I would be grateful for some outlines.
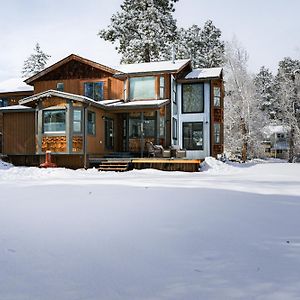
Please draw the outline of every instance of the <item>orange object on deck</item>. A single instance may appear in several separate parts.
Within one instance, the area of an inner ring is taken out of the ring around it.
[[[43,168],[53,168],[58,166],[55,163],[51,162],[51,151],[46,151],[46,155],[45,162],[39,165],[41,166],[38,167]]]

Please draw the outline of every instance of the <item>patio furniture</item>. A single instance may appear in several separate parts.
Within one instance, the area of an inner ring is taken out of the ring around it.
[[[171,151],[171,155],[172,157],[181,158],[185,158],[186,156],[186,151],[185,149],[181,149],[179,145],[174,145],[170,147]]]
[[[166,158],[170,157],[170,153],[171,153],[169,149],[164,149],[163,146],[159,145],[154,145],[151,141],[147,141],[146,144],[147,151],[148,153],[148,157],[162,157]]]

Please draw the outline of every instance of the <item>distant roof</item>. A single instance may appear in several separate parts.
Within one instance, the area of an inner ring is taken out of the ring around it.
[[[22,105],[10,105],[12,106],[1,107],[0,110],[1,112],[5,112],[8,111],[6,112],[19,111],[25,111],[30,110],[28,111],[32,111],[34,110],[30,107],[29,107]]]
[[[19,78],[13,78],[0,82],[0,93],[16,92],[21,91],[33,91],[33,87],[28,85],[25,83],[24,83],[23,79]]]
[[[265,126],[262,130],[264,134],[269,135],[276,133],[288,133],[290,131],[290,127],[285,125],[267,125],[269,126]]]
[[[96,62],[90,60],[79,56],[74,54],[72,54],[50,66],[33,76],[25,80],[26,83],[31,84],[32,82],[45,75],[59,67],[73,60],[89,65],[92,67],[105,71],[109,73],[114,74],[117,72],[115,69],[109,67]]]
[[[185,79],[199,79],[214,78],[218,78],[222,76],[222,71],[223,69],[219,67],[214,67],[216,68],[207,68],[195,69],[193,70],[185,76]]]
[[[174,62],[170,61],[149,62],[145,63],[123,64],[113,67],[116,69],[122,74],[122,73],[129,74],[144,73],[157,72],[177,72],[181,70],[182,68],[190,63],[190,59],[184,59],[182,60],[175,60]]]

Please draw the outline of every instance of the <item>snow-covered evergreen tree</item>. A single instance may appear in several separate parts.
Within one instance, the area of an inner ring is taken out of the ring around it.
[[[121,11],[113,15],[111,19],[111,23],[107,29],[100,30],[98,35],[105,40],[117,44],[116,48],[122,56],[121,62],[126,63],[148,62],[166,59],[171,57],[170,49],[176,38],[177,32],[176,21],[173,17],[174,5],[178,0],[125,0],[121,6]]]
[[[29,56],[24,62],[24,64],[22,72],[22,77],[30,77],[36,74],[44,69],[46,65],[48,60],[51,56],[43,52],[40,47],[39,43],[36,43],[36,45],[34,49],[34,53]]]
[[[178,31],[178,45],[176,57],[181,58],[191,58],[192,60],[193,67],[197,68],[201,68],[218,67],[223,65],[224,61],[224,43],[221,39],[221,30],[214,26],[213,22],[209,19],[204,25],[202,29],[196,25],[194,25],[187,29],[186,30],[182,28]]]
[[[224,117],[225,123],[225,146],[226,150],[232,153],[240,153],[243,161],[250,157],[260,156],[260,143],[263,139],[261,129],[266,124],[266,119],[263,113],[259,108],[255,94],[255,87],[253,81],[253,76],[249,73],[247,68],[248,56],[247,52],[235,39],[231,43],[226,43],[226,61],[225,72],[226,92]]]
[[[260,69],[259,73],[255,76],[254,81],[255,86],[256,90],[256,95],[258,103],[259,103],[260,109],[268,113],[270,119],[274,119],[276,114],[275,91],[275,86],[274,77],[270,70],[264,66],[263,65]]]
[[[279,66],[278,73],[275,79],[276,85],[276,94],[277,114],[277,118],[282,121],[282,123],[290,128],[290,148],[289,159],[291,162],[295,154],[300,154],[300,86],[300,80],[299,76],[300,68],[300,61],[289,58],[285,58],[279,62]]]

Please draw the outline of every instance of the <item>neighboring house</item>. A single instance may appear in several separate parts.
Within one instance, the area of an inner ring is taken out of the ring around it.
[[[175,146],[186,149],[187,157],[200,159],[210,155],[215,156],[223,151],[223,77],[221,68],[192,70],[190,60],[182,60],[122,65],[111,68],[73,54],[24,81],[34,87],[34,95],[21,99],[18,106],[2,109],[4,126],[5,124],[3,152],[13,160],[28,164],[39,161],[48,149],[54,153],[57,164],[63,166],[78,167],[87,166],[90,158],[119,155],[147,156],[145,144],[148,140],[167,148]]]
[[[284,159],[288,159],[289,151],[289,145],[290,129],[288,126],[278,125],[270,125],[263,128],[263,130],[264,140],[262,144],[264,149],[264,152],[267,157],[279,158]]]
[[[16,105],[18,105],[19,101],[25,97],[27,97],[33,95],[33,89],[31,90],[23,90],[12,92],[5,91],[6,89],[5,87],[1,88],[1,83],[0,85],[0,109],[4,107]],[[2,153],[3,147],[2,148],[3,141],[2,143],[3,137],[3,119],[2,121],[3,116],[0,110],[0,153]],[[18,89],[18,85],[14,86],[14,89]]]

